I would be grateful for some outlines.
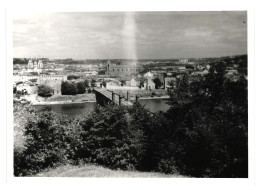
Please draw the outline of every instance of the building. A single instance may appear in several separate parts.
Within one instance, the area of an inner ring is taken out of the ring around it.
[[[115,88],[120,86],[117,82],[113,81],[108,82],[106,84],[106,88],[109,89],[115,89]]]
[[[186,64],[188,64],[189,60],[186,58],[181,58],[180,60],[179,58],[179,63]]]
[[[149,71],[150,72],[145,73],[144,76],[146,78],[153,78],[154,74],[153,73]]]
[[[143,70],[143,66],[137,63],[127,63],[115,64],[111,63],[108,59],[106,67],[106,74],[109,75],[129,75],[138,73]]]
[[[41,60],[35,59],[33,63],[32,59],[31,58],[28,62],[28,67],[26,68],[31,69],[36,69],[34,68],[42,69],[43,68],[43,64],[42,60]],[[36,61],[38,60],[38,62]]]
[[[33,63],[32,59],[31,58],[28,62],[27,71],[30,72],[34,72],[41,73],[43,68],[43,64],[42,60],[35,59]]]
[[[97,75],[98,75],[98,72],[96,71],[88,71],[84,72],[86,74],[86,76]]]
[[[16,84],[16,82],[22,82],[29,81],[31,79],[38,79],[39,76],[37,75],[15,75],[13,76],[13,80]]]
[[[130,79],[132,80],[126,81],[126,86],[137,87],[138,87],[139,82],[135,79],[134,78]]]
[[[26,82],[19,84],[16,86],[17,90],[17,91],[26,92],[26,93],[31,95],[32,94],[36,94],[37,90],[37,86],[34,84],[29,82]]]
[[[61,94],[61,84],[62,82],[67,80],[67,76],[57,75],[40,75],[37,82],[39,86],[40,85],[45,85],[49,86],[54,89],[54,94]]]
[[[155,84],[152,80],[151,78],[147,78],[149,79],[145,80],[145,84],[146,90],[154,90],[155,88]]]

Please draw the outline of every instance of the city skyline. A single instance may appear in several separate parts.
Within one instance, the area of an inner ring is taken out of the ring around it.
[[[46,57],[54,59],[63,59],[67,58],[80,59],[154,59],[189,58],[216,57],[225,56],[247,54],[247,11],[212,11],[210,12],[98,12],[76,13],[46,13],[19,15],[13,19],[13,48],[14,57]]]

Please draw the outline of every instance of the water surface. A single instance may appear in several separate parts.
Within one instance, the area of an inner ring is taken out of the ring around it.
[[[87,103],[68,104],[59,104],[47,105],[47,107],[51,109],[55,112],[59,114],[64,114],[68,116],[69,117],[74,117],[82,114],[89,113],[93,111],[96,104],[95,102],[85,102]],[[169,109],[169,105],[166,104],[166,100],[162,99],[140,99],[139,101],[141,105],[143,105],[152,112],[157,112],[161,111],[165,112]],[[43,107],[43,105],[37,105],[37,107]]]

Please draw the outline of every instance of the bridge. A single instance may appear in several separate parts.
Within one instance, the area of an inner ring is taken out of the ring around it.
[[[127,92],[127,96],[125,97],[110,90],[94,88],[94,92],[96,96],[96,100],[98,104],[102,105],[102,106],[106,104],[113,103],[118,104],[116,105],[132,106],[133,104],[134,103],[130,102],[130,96],[128,90]],[[138,101],[139,97],[137,95],[136,97],[136,101]]]

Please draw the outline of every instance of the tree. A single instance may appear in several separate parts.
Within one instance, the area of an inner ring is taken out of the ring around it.
[[[126,84],[126,80],[120,80],[121,84],[121,86],[127,85]]]
[[[96,81],[97,80],[93,79],[91,81],[91,87],[96,87],[96,83],[95,85]]]
[[[80,78],[80,76],[72,75],[68,75],[67,79],[70,80],[76,79]]]
[[[86,88],[89,88],[89,81],[86,79],[84,82]]]
[[[100,70],[99,72],[98,70],[98,75],[105,75],[105,70]]]
[[[62,95],[76,95],[78,91],[77,86],[77,84],[73,82],[71,82],[71,83],[67,81],[63,81],[61,85],[61,89]]]
[[[29,79],[29,81],[33,82],[37,82],[37,79]]]
[[[145,87],[144,86],[144,81],[145,81],[142,77],[141,79],[138,86],[139,86],[139,88]]]
[[[77,93],[80,94],[84,94],[86,91],[85,83],[83,82],[78,82],[77,85]]]
[[[102,83],[102,87],[103,85],[106,89],[106,82],[104,80]]]
[[[22,95],[22,92],[19,90],[16,91],[16,96],[19,100]]]
[[[61,91],[62,95],[69,95],[68,89],[69,85],[70,84],[66,81],[62,81],[61,87]]]
[[[242,76],[238,82],[229,81],[229,79],[225,78],[226,68],[225,63],[215,63],[212,66],[208,75],[195,82],[191,82],[188,76],[184,76],[176,80],[176,86],[170,93],[170,97],[169,103],[171,106],[166,116],[172,123],[171,132],[167,130],[167,134],[174,134],[168,141],[167,139],[167,144],[173,144],[173,149],[163,148],[166,153],[172,152],[175,164],[181,172],[191,175],[200,177],[204,176],[213,177],[247,177],[248,173],[247,169],[248,165],[247,138],[247,82]],[[166,163],[171,160],[166,157]],[[164,128],[160,130],[163,132]]]
[[[38,95],[42,97],[48,97],[52,96],[54,92],[53,88],[50,87],[46,85],[39,85],[38,88]]]
[[[76,95],[78,93],[77,84],[74,82],[70,83],[69,82],[68,90],[69,94],[67,95]]]
[[[153,79],[154,84],[155,82],[155,88],[158,89],[162,86],[162,83],[159,78],[155,78],[156,79]]]

